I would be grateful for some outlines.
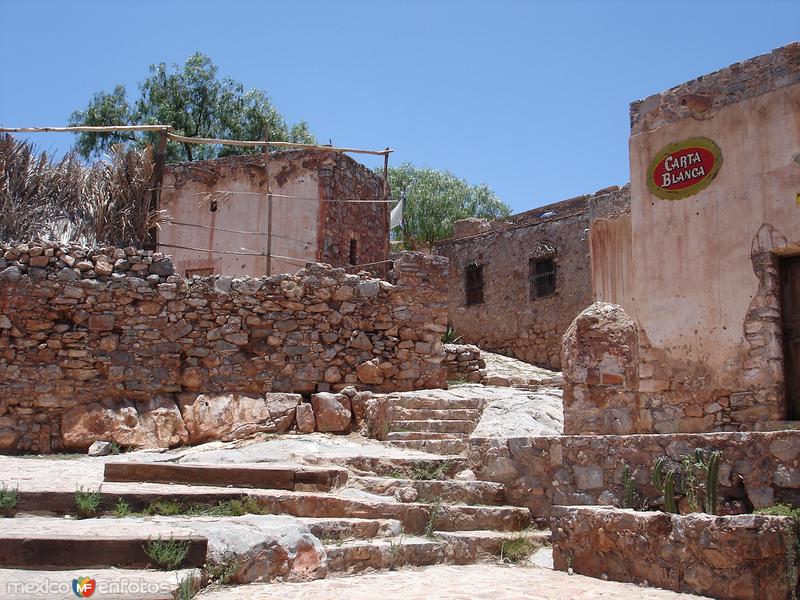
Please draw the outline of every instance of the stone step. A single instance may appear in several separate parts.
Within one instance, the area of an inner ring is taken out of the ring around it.
[[[198,569],[185,569],[176,571],[107,569],[92,569],[90,573],[82,569],[62,570],[0,569],[0,597],[15,599],[45,599],[76,598],[71,588],[73,579],[90,576],[95,582],[95,592],[91,592],[91,597],[112,600],[172,600],[176,598],[190,598],[199,591],[202,583],[202,571]],[[42,586],[46,583],[58,586],[56,591],[44,591]]]
[[[334,468],[296,467],[277,467],[260,464],[212,464],[157,462],[107,462],[104,468],[104,480],[116,482],[144,482],[227,487],[294,490],[301,491],[330,491],[343,485],[347,479],[347,470]]]
[[[531,553],[548,544],[552,533],[548,530],[529,529],[522,531],[502,531],[480,530],[471,531],[467,530],[461,531],[436,531],[433,536],[439,540],[462,545],[458,553],[465,554],[471,557],[473,562],[478,558],[481,553],[501,556],[505,550],[504,545],[521,539],[528,542]]]
[[[458,440],[431,440],[418,440],[388,441],[387,443],[393,446],[409,449],[441,454],[456,455],[467,451],[469,447],[468,441]]]
[[[389,423],[390,431],[440,432],[453,433],[462,433],[469,434],[475,429],[476,423],[472,421],[458,420],[404,420],[400,421],[394,421]]]
[[[387,410],[387,419],[392,420],[412,420],[453,419],[466,420],[476,422],[480,419],[481,413],[478,409],[460,409],[456,408],[450,409],[413,409],[393,406]]]
[[[43,523],[43,519],[3,519],[3,526],[0,532],[0,567],[33,568],[69,568],[112,567],[134,569],[147,568],[153,562],[146,550],[149,542],[156,540],[174,540],[188,543],[188,553],[179,566],[186,568],[202,567],[206,563],[207,539],[187,529],[157,522],[139,523],[127,523],[108,520],[100,527],[96,518],[83,521],[52,519],[52,523]]]
[[[256,490],[229,488],[225,490],[182,485],[109,483],[103,485],[100,491],[99,514],[111,513],[120,498],[124,499],[133,511],[140,511],[153,502],[168,500],[188,505],[213,503],[240,498],[244,495],[254,498],[267,514],[300,517],[329,518],[395,519],[401,522],[405,531],[415,533],[424,531],[430,519],[434,505],[427,503],[401,503],[390,497],[383,502],[372,499],[353,498],[320,492],[297,492],[278,490]],[[530,518],[528,509],[509,506],[442,505],[436,520],[437,528],[446,530],[467,529],[496,529],[513,530],[525,528]],[[58,491],[21,492],[16,512],[35,513],[76,514],[74,493]],[[2,520],[3,525],[12,520]]]
[[[436,453],[427,453],[416,456],[384,458],[370,457],[350,457],[345,461],[350,471],[360,474],[391,475],[399,471],[405,472],[417,467],[434,468],[441,465],[445,475],[453,475],[469,467],[467,457],[456,454]]]
[[[482,400],[477,398],[442,398],[433,396],[417,395],[406,395],[402,396],[393,396],[389,398],[389,411],[396,408],[411,409],[442,410],[446,411],[456,409],[480,410],[482,404]]]
[[[399,537],[376,540],[347,542],[340,544],[329,544],[325,546],[329,571],[339,573],[356,573],[366,570],[394,569],[407,566],[426,566],[448,562],[448,547],[446,543],[421,537],[399,536]]]
[[[331,540],[368,539],[399,536],[403,529],[402,523],[396,519],[333,518],[316,518],[302,517],[298,520],[307,525],[312,534],[324,541]]]
[[[466,433],[452,433],[429,431],[392,431],[387,434],[386,439],[390,441],[417,440],[422,440],[443,439],[447,440],[452,439],[466,439],[469,435]]]
[[[403,502],[434,502],[438,500],[442,502],[468,504],[501,505],[504,501],[504,484],[484,481],[436,480],[425,480],[359,476],[351,476],[348,482],[348,487],[352,487],[376,494],[392,496]]]

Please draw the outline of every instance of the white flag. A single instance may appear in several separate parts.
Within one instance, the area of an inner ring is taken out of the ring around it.
[[[403,214],[403,205],[404,201],[402,198],[391,211],[390,216],[390,229],[401,226],[402,222]]]

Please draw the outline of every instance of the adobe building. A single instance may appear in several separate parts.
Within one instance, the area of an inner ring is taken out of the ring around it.
[[[269,178],[272,194],[271,266],[268,274],[266,259],[270,215],[264,155],[246,155],[168,165],[165,172],[160,206],[173,222],[163,225],[158,235],[159,249],[172,256],[177,272],[185,276],[220,274],[234,276],[294,273],[308,262],[324,262],[338,268],[386,261],[389,257],[389,207],[383,178],[341,152],[312,149],[270,153]],[[386,264],[370,265],[375,274],[385,275]]]
[[[448,257],[450,264],[448,287],[448,317],[464,342],[475,344],[483,348],[552,369],[560,369],[561,338],[573,319],[593,301],[588,236],[590,223],[595,219],[628,212],[630,200],[628,185],[620,189],[615,186],[587,195],[541,207],[512,216],[506,221],[487,222],[481,219],[467,219],[456,223],[453,238],[437,243],[433,253]]]
[[[564,340],[565,433],[663,433],[777,428],[800,418],[800,43],[796,43],[696,79],[630,105],[631,214],[594,222],[590,232],[592,281],[596,300],[611,304],[596,304],[576,319]]]

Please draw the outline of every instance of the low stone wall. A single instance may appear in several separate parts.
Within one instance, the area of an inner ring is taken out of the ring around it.
[[[552,519],[554,568],[564,571],[571,567],[578,574],[646,585],[729,600],[785,600],[798,585],[797,552],[798,526],[792,518],[755,515],[717,517],[705,514],[677,515],[659,512],[638,512],[600,507],[558,507]]]
[[[380,392],[445,386],[440,337],[447,324],[445,287],[447,259],[403,252],[395,262],[392,283],[313,263],[293,275],[278,275],[266,278],[196,277],[189,280],[173,273],[172,261],[160,254],[120,248],[89,249],[46,245],[0,245],[0,397],[0,450],[48,452],[62,448],[61,423],[64,412],[81,404],[101,403],[110,408],[136,403],[160,403],[177,407],[177,393],[241,393],[259,396],[271,392],[309,393],[337,391],[351,385]]]
[[[618,504],[623,495],[622,472],[626,464],[632,469],[638,492],[642,498],[655,502],[661,494],[652,486],[651,475],[654,462],[662,455],[675,465],[686,455],[698,448],[721,451],[719,496],[721,511],[744,512],[782,502],[800,506],[800,430],[772,432],[608,436],[568,436],[509,438],[470,438],[469,463],[478,478],[505,484],[507,501],[530,508],[535,518],[548,517],[553,505],[575,505]]]
[[[443,363],[448,381],[453,381],[457,380],[477,383],[482,381],[485,374],[486,363],[481,357],[481,351],[477,346],[466,344],[443,344],[445,355]]]

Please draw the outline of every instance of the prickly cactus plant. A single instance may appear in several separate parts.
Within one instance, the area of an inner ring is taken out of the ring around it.
[[[677,513],[677,505],[675,499],[675,471],[671,469],[666,470],[667,462],[665,458],[661,457],[655,463],[652,475],[652,481],[655,488],[663,494],[664,500],[665,512]]]
[[[635,499],[636,495],[635,486],[635,480],[631,468],[626,464],[623,468],[622,474],[623,488],[623,493],[622,508],[635,508]]]

